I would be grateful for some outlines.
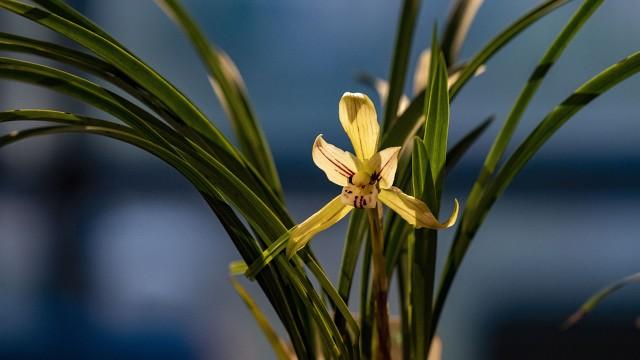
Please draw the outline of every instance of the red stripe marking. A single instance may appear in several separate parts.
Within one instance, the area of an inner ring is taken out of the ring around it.
[[[319,144],[316,146],[322,155],[335,166],[343,172],[338,172],[342,175],[346,177],[353,176],[355,173],[351,170],[345,165],[338,161],[330,158],[323,150]]]

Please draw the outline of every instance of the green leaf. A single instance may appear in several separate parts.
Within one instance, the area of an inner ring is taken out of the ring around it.
[[[484,0],[456,0],[448,17],[442,40],[442,50],[448,65],[452,65],[456,63],[460,51],[462,47],[469,29],[476,15],[479,8]]]
[[[346,320],[354,335],[354,339],[357,339],[359,335],[359,328],[356,321],[353,318],[346,303],[330,282],[322,269],[306,249],[299,253],[320,284],[324,291],[329,297],[338,310],[341,318]],[[290,240],[291,229],[270,245],[268,249],[264,250],[261,257],[254,261],[246,270],[245,275],[250,279],[254,278],[278,255],[286,248],[287,241]]]
[[[80,77],[52,68],[15,59],[0,58],[0,78],[7,78],[30,83],[48,88],[58,92],[70,95],[110,114],[140,130],[145,137],[163,142],[167,147],[177,147],[198,159],[202,167],[210,173],[209,162],[216,162],[226,167],[237,176],[244,180],[244,184],[248,187],[267,204],[271,207],[281,221],[287,226],[292,226],[292,221],[282,204],[268,188],[264,186],[260,178],[238,158],[231,156],[225,156],[226,152],[222,151],[217,152],[219,159],[214,158],[211,153],[185,138],[180,136],[172,129],[155,117],[136,105],[116,94]]]
[[[427,152],[432,182],[438,191],[441,183],[441,175],[445,165],[446,160],[449,120],[449,102],[447,82],[447,75],[444,57],[437,46],[432,46],[433,56],[426,96],[424,113],[426,121],[424,139],[425,146]],[[428,204],[431,206],[436,206],[436,204]]]
[[[400,312],[401,330],[401,337],[403,360],[408,360],[412,358],[412,350],[414,347],[411,334],[411,315],[410,287],[409,270],[407,264],[406,254],[399,257],[397,277],[398,285],[398,296]]]
[[[401,217],[394,213],[389,215],[389,219],[385,227],[385,253],[387,274],[390,278],[393,274],[393,271],[398,262],[402,252],[402,249],[406,246],[408,237],[412,234],[413,227],[407,224]]]
[[[628,276],[613,283],[600,290],[589,298],[576,312],[569,317],[563,325],[563,329],[567,329],[575,325],[579,321],[584,318],[587,314],[593,310],[604,300],[615,292],[623,288],[628,285],[640,283],[640,273],[635,273],[635,274]]]
[[[186,169],[182,172],[189,178],[194,179],[194,184],[207,193],[216,196],[220,194],[226,198],[230,192],[236,191],[235,186],[230,184],[236,183],[237,179],[233,179],[233,175],[218,164],[212,163],[213,170],[222,171],[216,178],[224,178],[224,181],[214,184],[201,176],[179,157],[146,140],[140,139],[127,133],[116,131],[112,129],[93,126],[55,126],[50,127],[31,129],[19,132],[15,132],[0,139],[0,146],[33,136],[72,132],[87,133],[92,133],[115,138],[123,141],[136,144],[141,143],[140,147],[145,146],[166,157],[170,163],[180,169]],[[286,261],[279,257],[278,266],[286,276],[287,282],[298,294],[297,298],[305,304],[319,329],[319,333],[325,344],[332,352],[333,356],[339,356],[350,353],[342,340],[336,327],[318,295],[310,282],[299,268],[293,267]],[[254,228],[263,235],[267,234],[272,231],[277,231],[278,227],[283,225],[273,215],[269,215],[270,211],[260,211],[261,205],[258,200],[253,197],[248,189],[240,189],[240,191],[246,190],[245,197],[247,204],[255,202],[256,207],[254,211],[266,220],[270,218],[271,224],[252,221],[254,217],[241,210],[246,206],[242,204],[243,200],[232,202],[245,216],[250,223],[255,222]],[[281,299],[285,305],[288,301]],[[213,184],[213,188],[207,188]]]
[[[501,168],[493,180],[488,184],[479,201],[476,209],[470,213],[464,213],[450,253],[444,268],[439,292],[434,310],[438,316],[441,314],[446,296],[467,249],[477,230],[491,207],[525,165],[537,152],[548,139],[577,112],[596,98],[625,79],[640,72],[640,51],[631,55],[608,68],[585,83],[559,105],[554,108],[518,147]]]
[[[262,256],[254,261],[247,269],[244,275],[250,279],[254,279],[259,272],[264,268],[278,255],[285,249],[288,242],[291,234],[292,228],[281,236],[275,241],[265,250],[262,252]]]
[[[137,83],[127,75],[107,62],[88,54],[55,44],[23,37],[11,34],[0,33],[0,50],[2,50],[25,53],[40,56],[70,65],[75,68],[99,77],[113,84],[139,100],[160,116],[160,117],[174,126],[178,132],[186,135],[185,131],[181,131],[180,123],[184,123],[179,119],[155,97],[146,91]]]
[[[127,132],[138,137],[143,138],[136,130],[122,125],[99,119],[91,117],[53,110],[37,109],[20,109],[0,112],[0,123],[16,121],[43,121],[61,124],[72,125],[95,126],[110,128],[118,131]]]
[[[397,117],[398,107],[400,100],[403,95],[413,35],[417,18],[420,10],[421,0],[405,0],[399,22],[395,43],[395,48],[392,61],[389,79],[389,89],[387,98],[382,126],[383,132],[390,126]]]
[[[433,279],[435,269],[435,250],[437,233],[433,230],[419,229],[413,229],[414,240],[406,245],[411,246],[407,260],[410,271],[408,275],[410,280],[407,286],[410,290],[411,314],[411,331],[412,337],[411,342],[413,346],[411,350],[414,358],[426,358],[429,350],[430,338],[429,332],[430,328]],[[428,199],[427,204],[431,207],[438,202],[429,161],[429,156],[426,144],[418,138],[415,138],[412,159],[412,173],[414,197],[421,199]],[[438,212],[434,211],[435,216]]]
[[[275,354],[277,359],[283,360],[287,360],[291,358],[291,356],[286,349],[285,345],[271,325],[267,318],[250,295],[235,278],[231,277],[230,280],[236,292],[241,298],[253,316],[272,348]]]
[[[360,354],[362,359],[372,359],[373,339],[373,319],[372,308],[370,298],[370,289],[371,285],[370,281],[372,252],[371,243],[371,237],[370,234],[367,238],[364,249],[365,249],[361,266],[360,311],[360,327],[361,331],[360,342]]]
[[[68,73],[48,67],[24,61],[0,57],[0,78],[11,79],[49,88],[62,93],[75,97],[111,114],[124,122],[141,131],[145,137],[167,143],[167,137],[174,132],[152,115],[143,109],[118,95],[89,81]],[[160,135],[159,131],[166,131],[165,136]]]
[[[485,185],[493,175],[496,167],[502,157],[525,110],[545,77],[558,58],[562,55],[563,51],[589,18],[605,0],[586,0],[561,31],[541,59],[520,93],[499,133],[495,139],[489,152],[485,159],[482,170],[473,186],[467,201],[467,208],[474,209]]]
[[[282,191],[280,182],[272,156],[271,151],[254,113],[250,106],[250,102],[240,74],[230,58],[207,40],[205,35],[178,0],[156,0],[160,7],[184,30],[203,62],[209,74],[212,85],[230,119],[242,150],[246,157],[267,181],[277,194],[282,198]]]
[[[524,166],[537,152],[547,140],[581,109],[599,96],[626,79],[640,72],[640,52],[636,52],[611,66],[582,85],[571,95],[552,110],[520,145],[508,159],[497,174],[495,179],[488,187],[482,199],[479,208],[480,216],[502,193]]]
[[[549,13],[570,1],[571,0],[548,0],[543,3],[526,14],[517,20],[493,39],[471,59],[468,65],[463,70],[458,80],[455,82],[450,90],[450,97],[453,98],[466,83],[475,73],[477,69],[487,62],[491,57],[518,35],[538,20]]]
[[[124,46],[94,23],[62,0],[31,0],[35,3],[55,14],[79,25],[91,31],[124,49]]]
[[[30,6],[15,0],[0,0],[0,7],[31,20],[56,32],[76,42],[91,51],[129,76],[141,85],[145,90],[154,95],[191,127],[218,145],[220,151],[224,151],[238,158],[237,152],[219,130],[180,92],[166,80],[144,63],[124,49],[95,33],[77,24],[44,9]]]
[[[320,284],[326,295],[328,296],[332,303],[336,308],[338,313],[346,320],[349,327],[353,333],[353,345],[357,346],[360,333],[359,325],[353,317],[346,303],[335,289],[322,268],[315,259],[310,259],[305,261],[311,271]]]
[[[488,43],[473,57],[466,67],[464,67],[460,76],[449,90],[449,95],[452,99],[476,72],[485,63],[495,54],[524,30],[541,18],[570,0],[548,0],[532,10],[517,20]],[[383,148],[402,145],[406,140],[412,136],[414,131],[419,127],[420,116],[422,115],[425,98],[425,92],[422,92],[414,98],[406,110],[389,129],[383,136],[381,148]]]
[[[368,230],[366,213],[363,211],[354,211],[351,216],[344,244],[338,282],[338,293],[345,303],[349,304],[350,295],[355,271],[362,245]],[[334,321],[344,336],[348,336],[345,326],[345,318],[339,311],[334,316]]]
[[[426,187],[426,189],[430,189],[433,187],[433,183],[430,173],[431,175],[429,160],[429,156],[427,152],[427,148],[423,140],[418,137],[414,137],[412,160],[412,185],[414,197],[422,198]],[[427,182],[431,183],[429,186],[425,186]]]
[[[387,267],[388,275],[392,276],[393,270],[397,263],[403,247],[409,235],[412,234],[411,229],[404,220],[392,213],[391,212],[389,220],[385,226],[385,238],[387,242],[385,248],[385,255],[387,262]],[[448,151],[446,159],[445,172],[444,176],[454,169],[457,163],[485,131],[493,120],[491,116],[469,132],[461,139]],[[401,178],[400,185],[401,188],[406,188],[404,182]],[[417,138],[418,141],[424,146],[421,139]],[[426,159],[426,149],[423,155]],[[409,176],[414,180],[414,176]]]
[[[443,274],[435,310],[437,316],[439,316],[450,285],[477,229],[485,215],[491,205],[487,205],[487,201],[482,199],[488,196],[487,186],[494,174],[497,165],[502,157],[513,134],[525,110],[547,73],[582,26],[598,8],[604,0],[585,0],[582,5],[575,13],[565,26],[545,53],[518,97],[505,123],[493,143],[484,163],[481,171],[470,192],[461,222],[461,229],[456,235]],[[486,204],[479,204],[484,200]]]

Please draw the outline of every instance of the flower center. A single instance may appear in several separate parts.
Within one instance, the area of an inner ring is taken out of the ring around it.
[[[349,185],[344,186],[341,195],[341,200],[343,204],[352,206],[356,208],[375,208],[376,206],[378,193],[377,182],[377,178],[375,175],[369,174],[363,171],[359,171],[349,179]]]
[[[371,175],[361,171],[357,171],[355,175],[352,176],[349,183],[357,186],[364,186],[370,183],[371,181]]]

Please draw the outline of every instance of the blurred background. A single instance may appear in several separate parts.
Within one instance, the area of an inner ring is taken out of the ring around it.
[[[125,144],[86,135],[61,135],[22,142],[0,150],[0,359],[64,358],[69,359],[273,359],[269,345],[229,283],[227,264],[239,257],[215,217],[188,182],[166,164]],[[633,77],[577,114],[533,159],[494,208],[469,251],[447,303],[440,329],[446,359],[628,359],[640,357],[640,287],[626,289],[611,298],[570,332],[560,332],[560,325],[590,294],[611,281],[640,270],[640,240],[637,235],[640,195],[640,149],[638,115],[640,100],[640,78]],[[387,78],[401,1],[379,0],[330,0],[319,2],[285,0],[183,1],[214,42],[231,55],[244,77],[253,103],[273,150],[294,218],[300,220],[314,212],[338,191],[311,162],[310,149],[316,134],[323,133],[328,141],[344,147],[349,145],[337,119],[337,102],[344,91],[370,91],[353,80],[362,72]],[[465,197],[492,140],[537,61],[579,3],[575,1],[546,17],[502,50],[487,65],[487,73],[471,81],[452,106],[451,144],[489,115],[496,115],[496,122],[450,176],[444,203]],[[183,35],[150,0],[73,0],[73,4],[182,89],[231,137],[230,127],[209,86],[204,69]],[[609,1],[592,17],[555,66],[527,112],[512,144],[518,144],[551,108],[587,79],[638,48],[640,1]],[[487,0],[481,7],[462,52],[462,59],[472,56],[483,44],[539,1]],[[0,110],[43,107],[107,117],[71,99],[36,87],[0,81]],[[312,246],[333,279],[337,278],[345,221],[317,237]],[[420,51],[428,46],[433,20],[443,23],[451,3],[435,0],[423,4],[412,56],[412,68]],[[0,31],[69,44],[56,34],[0,10]],[[278,322],[255,284],[244,283],[274,321]],[[442,232],[440,260],[446,255],[453,231]],[[2,133],[21,127],[1,125]],[[21,56],[65,69],[45,60]]]

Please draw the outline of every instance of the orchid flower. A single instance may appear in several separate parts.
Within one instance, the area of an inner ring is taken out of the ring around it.
[[[459,207],[458,202],[454,200],[454,211],[444,223],[439,222],[424,202],[406,194],[400,189],[393,186],[397,166],[400,147],[392,147],[378,151],[380,131],[375,108],[371,100],[364,94],[346,92],[339,101],[339,119],[353,146],[355,155],[326,142],[321,134],[315,139],[312,150],[313,161],[326,175],[330,181],[342,187],[341,193],[306,220],[293,228],[287,248],[289,258],[305,246],[316,234],[332,226],[348,214],[352,209],[377,208],[380,202],[395,212],[407,222],[417,228],[442,229],[450,227],[456,222]]]

